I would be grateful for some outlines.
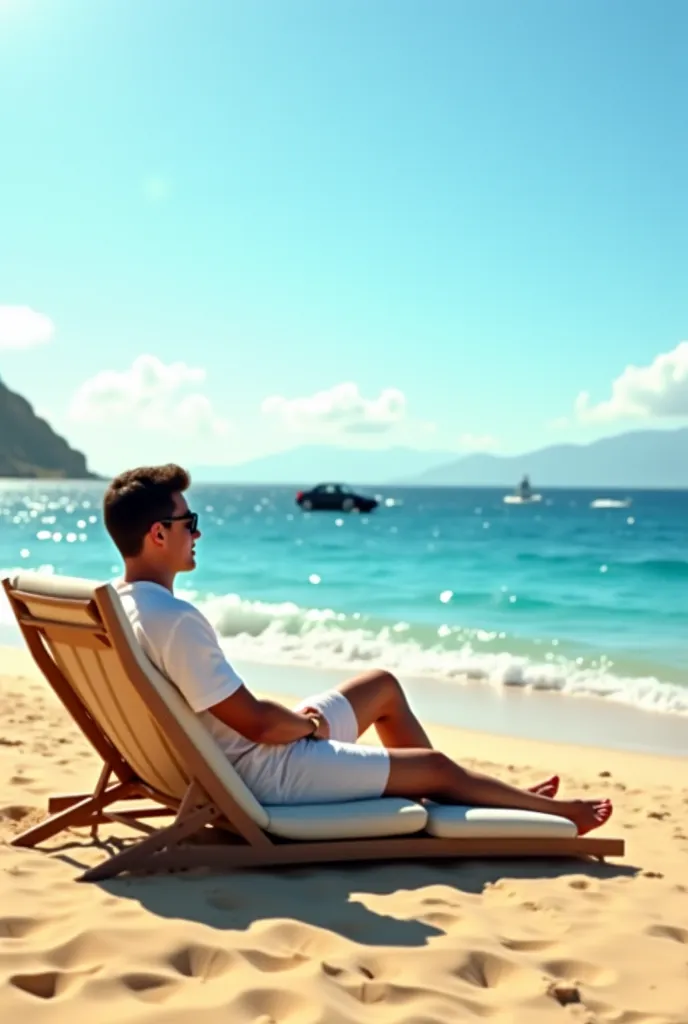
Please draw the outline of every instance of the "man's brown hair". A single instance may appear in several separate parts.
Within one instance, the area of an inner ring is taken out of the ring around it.
[[[133,557],[140,553],[146,533],[155,522],[162,521],[174,515],[174,495],[187,490],[191,483],[189,473],[177,464],[169,463],[161,466],[141,467],[123,472],[113,479],[104,495],[103,506],[105,527],[123,557]]]

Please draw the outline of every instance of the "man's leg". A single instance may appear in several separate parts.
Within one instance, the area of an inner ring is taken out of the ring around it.
[[[383,746],[389,749],[433,749],[431,742],[420,722],[411,709],[403,689],[397,678],[386,670],[374,669],[346,681],[336,688],[351,703],[358,725],[359,738],[373,724]],[[560,779],[555,775],[532,787],[532,792],[554,797],[558,791]]]
[[[357,720],[359,737],[373,724],[384,747],[391,748],[421,748],[432,749],[432,744],[421,724],[411,709],[402,687],[394,675],[384,670],[374,669],[361,674],[337,687],[338,691],[348,699]]]
[[[446,803],[519,809],[563,816],[576,823],[580,835],[603,824],[611,816],[612,806],[610,800],[562,800],[513,786],[498,779],[462,767],[437,750],[415,749],[390,749],[390,772],[384,795],[411,798],[427,798]]]

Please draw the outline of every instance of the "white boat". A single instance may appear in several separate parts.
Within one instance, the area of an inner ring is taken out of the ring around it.
[[[541,494],[533,492],[530,485],[529,479],[526,475],[522,480],[517,490],[514,494],[504,496],[503,502],[507,504],[528,504],[540,502],[543,499]]]
[[[631,506],[632,502],[631,498],[623,499],[617,499],[599,498],[594,500],[590,504],[590,508],[627,508]]]
[[[542,499],[542,495],[538,493],[533,493],[528,496],[523,496],[519,494],[507,495],[503,497],[503,502],[507,504],[517,504],[519,505],[524,504],[539,503]]]

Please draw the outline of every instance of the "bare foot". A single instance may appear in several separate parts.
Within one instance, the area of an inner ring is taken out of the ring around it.
[[[596,801],[580,800],[566,802],[566,810],[562,810],[562,815],[572,820],[577,827],[578,835],[582,836],[606,823],[611,816],[613,808],[610,800],[605,799]]]
[[[551,798],[555,797],[559,789],[560,782],[560,778],[557,774],[546,780],[529,788],[529,791],[535,794]]]

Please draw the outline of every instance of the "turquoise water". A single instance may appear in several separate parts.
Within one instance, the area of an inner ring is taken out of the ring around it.
[[[272,663],[284,662],[336,668],[383,664],[409,675],[435,677],[457,685],[468,678],[498,687],[525,687],[596,696],[661,711],[688,712],[688,529],[688,492],[644,492],[622,495],[556,490],[544,493],[542,503],[525,506],[504,505],[502,489],[369,488],[384,502],[372,515],[304,514],[294,504],[295,488],[198,485],[188,494],[191,507],[200,513],[201,539],[197,547],[198,569],[179,581],[180,589],[205,610],[234,657]],[[104,483],[20,482],[0,482],[0,566],[3,570],[30,569],[107,579],[119,572],[117,554],[102,526],[100,504]],[[590,502],[599,497],[632,498],[630,507],[590,508]],[[0,607],[0,640],[15,641],[6,606]]]

